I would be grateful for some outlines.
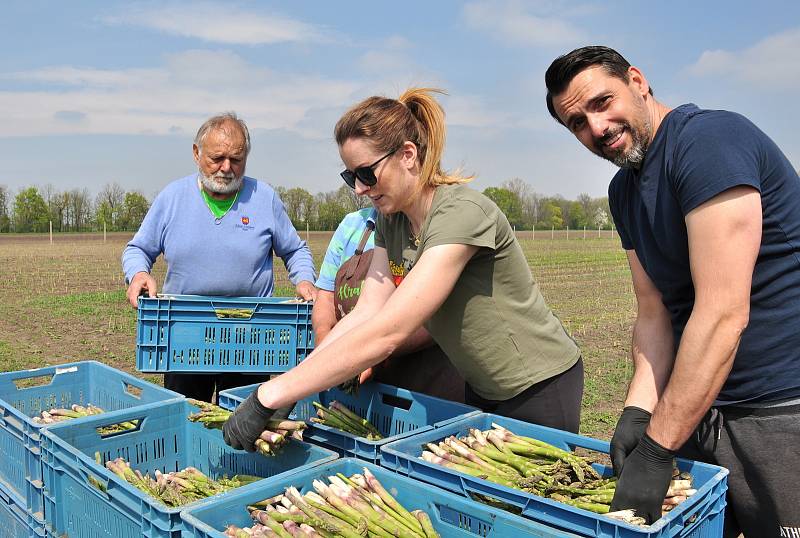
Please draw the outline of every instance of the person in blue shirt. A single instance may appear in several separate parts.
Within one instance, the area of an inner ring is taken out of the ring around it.
[[[311,313],[316,345],[321,343],[339,320],[352,311],[358,301],[364,280],[371,262],[377,211],[373,206],[347,214],[341,221],[329,243],[316,284],[319,291]],[[463,403],[465,399],[465,382],[441,348],[434,342],[426,329],[422,326],[396,350],[393,355],[381,363],[362,372],[358,378],[341,386],[347,390],[351,390],[370,379],[409,390]],[[402,360],[394,359],[402,356]]]
[[[800,441],[800,177],[774,142],[747,119],[733,112],[701,109],[691,103],[672,108],[656,100],[646,76],[611,48],[594,46],[577,49],[553,61],[545,76],[549,112],[592,152],[620,166],[609,187],[609,204],[630,266],[638,309],[633,331],[632,354],[635,370],[611,444],[614,471],[620,476],[611,509],[633,508],[649,521],[659,518],[675,454],[720,465],[730,469],[726,535],[791,536],[800,533],[800,491],[796,482]]]
[[[314,262],[308,246],[301,240],[291,222],[279,197],[269,185],[244,175],[251,140],[246,124],[232,112],[211,117],[200,128],[194,141],[193,152],[198,172],[172,182],[158,194],[137,232],[123,252],[122,265],[128,286],[127,297],[132,307],[137,307],[139,295],[156,296],[158,289],[150,271],[158,256],[162,254],[168,266],[163,291],[168,294],[190,294],[220,296],[270,296],[273,291],[273,253],[282,258],[299,297],[310,301],[316,297]],[[223,374],[219,375],[166,373],[164,381],[166,387],[189,397],[210,401],[215,390],[266,380],[266,375]]]

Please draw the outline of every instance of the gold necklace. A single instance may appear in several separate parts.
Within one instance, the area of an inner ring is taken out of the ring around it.
[[[421,230],[420,228],[420,232],[415,234],[413,230],[413,227],[410,220],[409,221],[409,230],[411,235],[411,239],[415,247],[419,247],[420,241]]]
[[[407,217],[409,229],[411,236],[412,241],[415,247],[419,247],[420,242],[420,238],[422,231],[422,224],[418,233],[414,233],[412,224],[411,219]],[[430,204],[432,203],[433,195],[435,192],[434,190],[429,196],[429,200],[425,201],[426,213],[430,208]],[[424,225],[424,218],[423,223]]]

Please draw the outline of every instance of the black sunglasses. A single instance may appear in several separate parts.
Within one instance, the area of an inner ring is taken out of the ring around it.
[[[385,155],[373,163],[367,166],[359,167],[352,171],[346,169],[340,173],[341,176],[347,185],[351,188],[355,189],[355,182],[357,178],[362,184],[370,187],[375,185],[377,182],[377,178],[375,174],[374,169],[379,163],[396,152],[400,148],[396,148]]]

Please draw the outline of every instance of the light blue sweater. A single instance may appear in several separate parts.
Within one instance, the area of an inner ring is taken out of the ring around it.
[[[238,199],[218,224],[202,197],[196,173],[168,184],[155,199],[140,228],[123,252],[121,261],[127,282],[139,271],[150,271],[157,257],[163,253],[168,268],[163,288],[163,293],[226,296],[270,296],[273,291],[273,252],[282,258],[288,270],[290,280],[295,284],[303,280],[314,282],[315,276],[313,259],[307,244],[301,240],[292,224],[278,195],[265,183],[246,177]]]

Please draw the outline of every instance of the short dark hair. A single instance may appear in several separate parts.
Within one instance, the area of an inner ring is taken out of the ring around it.
[[[563,92],[575,76],[589,67],[600,66],[610,75],[626,82],[629,81],[628,69],[631,65],[623,56],[613,49],[603,46],[586,46],[574,50],[555,59],[545,73],[545,82],[547,89],[546,101],[549,112],[559,123],[563,123],[556,113],[553,104],[553,96]],[[649,93],[653,96],[653,91],[651,87]]]

